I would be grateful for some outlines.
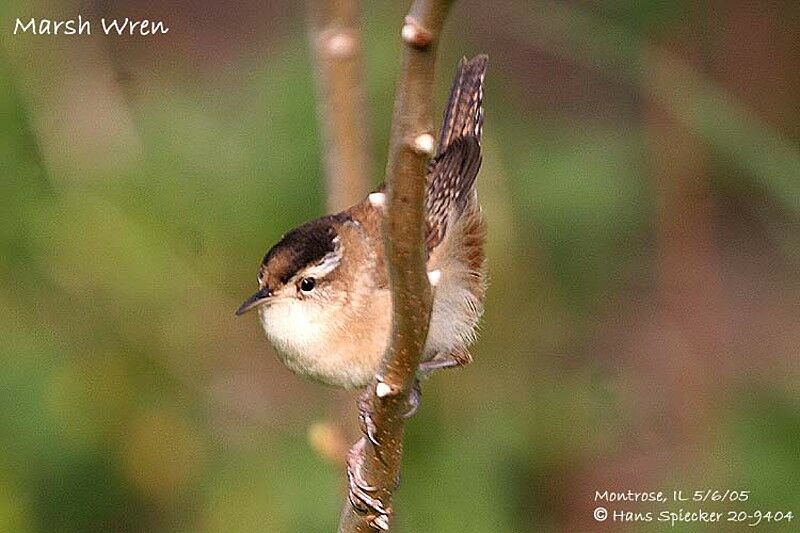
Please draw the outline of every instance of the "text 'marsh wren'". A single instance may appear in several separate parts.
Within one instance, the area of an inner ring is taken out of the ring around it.
[[[389,343],[391,328],[391,297],[381,225],[385,207],[384,185],[363,200],[344,211],[310,221],[288,232],[267,253],[258,271],[258,291],[235,312],[239,315],[256,308],[267,336],[291,370],[325,383],[346,388],[361,388],[373,380]],[[482,313],[486,282],[484,263],[485,228],[474,182],[481,164],[482,103],[487,57],[481,54],[469,61],[462,60],[453,83],[440,131],[437,153],[428,166],[425,204],[427,269],[432,288],[432,313],[428,335],[421,358],[420,373],[470,362],[468,347],[475,340],[477,326]]]

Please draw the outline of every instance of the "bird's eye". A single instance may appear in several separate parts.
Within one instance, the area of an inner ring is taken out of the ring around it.
[[[312,277],[306,277],[301,280],[300,285],[300,290],[304,292],[309,292],[313,290],[316,284],[316,280]]]

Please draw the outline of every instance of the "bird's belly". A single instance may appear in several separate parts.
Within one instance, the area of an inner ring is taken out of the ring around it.
[[[288,368],[297,373],[326,384],[347,389],[352,389],[364,387],[373,379],[381,360],[383,354],[383,350],[373,350],[369,352],[359,352],[359,361],[353,361],[354,352],[351,345],[342,349],[330,345],[313,347],[305,347],[301,351],[281,350],[281,357]]]
[[[266,335],[277,349],[280,358],[292,371],[330,385],[351,389],[366,386],[374,377],[386,348],[390,331],[391,312],[387,294],[386,302],[377,302],[372,309],[374,314],[369,320],[344,314],[333,316],[308,316],[303,307],[292,304],[261,308],[260,316]]]
[[[459,273],[451,272],[442,274],[440,283],[435,287],[432,313],[428,335],[422,359],[428,360],[439,354],[447,354],[456,349],[465,347],[474,342],[476,335],[475,330],[481,314],[481,303],[477,296],[471,291],[468,284],[463,282]]]
[[[463,350],[475,341],[477,327],[483,311],[483,301],[485,290],[484,252],[485,228],[479,210],[474,206],[451,224],[444,240],[430,255],[427,266],[429,271],[439,271],[438,281],[432,289],[434,297],[432,315],[423,360]]]
[[[361,313],[354,315],[342,314],[309,313],[308,308],[290,301],[282,305],[263,306],[259,311],[261,322],[267,336],[278,351],[281,359],[292,371],[330,385],[351,389],[366,386],[375,376],[387,348],[391,330],[391,298],[388,290],[380,290],[372,297]],[[433,290],[433,306],[428,335],[421,359],[427,361],[439,354],[447,354],[471,344],[475,337],[475,329],[480,317],[481,302],[465,281],[465,273],[460,270],[444,269],[440,282]]]

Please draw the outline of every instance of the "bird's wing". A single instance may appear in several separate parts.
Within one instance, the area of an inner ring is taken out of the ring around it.
[[[446,235],[449,223],[463,212],[473,194],[473,188],[481,162],[480,148],[476,136],[457,137],[445,151],[433,161],[429,171],[429,184],[425,201],[427,229],[426,240],[426,248],[430,254],[440,244]]]

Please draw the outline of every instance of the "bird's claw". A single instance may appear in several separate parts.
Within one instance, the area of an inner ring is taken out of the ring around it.
[[[350,450],[347,455],[348,497],[353,508],[359,513],[369,515],[368,522],[371,527],[378,530],[385,531],[389,529],[389,519],[390,511],[385,508],[381,500],[371,495],[378,489],[368,484],[364,478],[361,470],[364,457],[365,438],[360,438]]]
[[[405,414],[404,412],[403,418],[410,418],[416,414],[421,404],[421,394],[422,396],[420,381],[415,378],[411,389],[409,392],[407,401],[409,407]]]
[[[361,427],[362,431],[377,450],[380,445],[376,435],[376,426],[371,415],[371,394],[367,391],[359,397],[358,404],[359,417],[361,422]]]
[[[362,431],[365,436],[358,440],[350,450],[347,455],[348,497],[353,509],[357,512],[368,516],[368,523],[371,528],[381,531],[389,531],[389,519],[391,511],[384,506],[382,501],[373,495],[377,491],[377,487],[370,485],[364,478],[362,472],[362,466],[364,459],[364,450],[368,440],[372,445],[377,458],[384,463],[380,442],[377,437],[377,429],[372,416],[372,392],[368,389],[358,398],[358,408]],[[421,391],[419,382],[416,378],[408,398],[409,409],[403,416],[407,418],[414,415],[418,410],[421,399]],[[398,473],[396,485],[400,482]]]

